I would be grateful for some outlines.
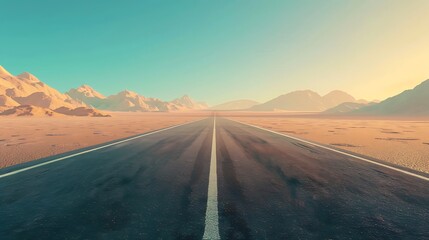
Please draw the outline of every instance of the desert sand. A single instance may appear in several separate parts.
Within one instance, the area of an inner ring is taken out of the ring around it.
[[[226,112],[218,114],[241,122],[259,126],[303,139],[320,143],[375,158],[380,160],[399,165],[419,171],[429,173],[429,118],[418,118],[412,119],[408,118],[380,118],[358,117],[339,117],[319,116],[314,114],[300,115],[294,115],[290,113],[229,113]]]
[[[190,113],[125,113],[111,112],[112,117],[108,118],[72,117],[68,116],[60,117],[12,117],[0,116],[0,168],[1,168],[74,150],[118,139],[123,138],[166,127],[200,119],[209,116],[210,112]]]
[[[246,123],[256,125],[279,132],[375,158],[419,171],[429,173],[429,119],[382,118],[354,117],[333,117],[316,115],[312,113],[297,115],[286,113],[218,112],[217,115]],[[69,116],[55,117],[0,117],[0,169],[9,166],[90,146],[135,135],[153,130],[200,119],[210,116],[211,112],[161,113],[137,113],[109,112],[113,117],[107,118],[70,117]]]

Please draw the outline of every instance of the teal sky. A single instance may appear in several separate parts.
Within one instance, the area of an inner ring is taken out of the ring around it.
[[[170,100],[186,93],[199,100],[214,104],[229,100],[245,98],[264,101],[293,90],[311,89],[323,94],[335,89],[344,90],[359,98],[382,99],[414,86],[429,77],[429,0],[355,0],[298,1],[274,0],[204,0],[194,1],[180,0],[114,1],[2,0],[0,20],[0,64],[14,74],[26,71],[33,73],[43,81],[63,92],[86,83],[107,96],[124,89],[133,90],[143,95]]]

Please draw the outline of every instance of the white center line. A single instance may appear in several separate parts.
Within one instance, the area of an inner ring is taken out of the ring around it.
[[[205,229],[203,239],[209,240],[213,240],[220,239],[219,231],[218,214],[218,202],[217,179],[217,167],[216,144],[216,118],[214,117],[213,135],[212,142],[211,157],[210,166],[209,181],[208,190],[207,205],[205,221]]]
[[[398,168],[391,166],[378,162],[358,156],[348,153],[335,149],[319,144],[309,141],[278,132],[261,127],[254,125],[241,122],[235,120],[229,119],[229,120],[245,125],[262,130],[279,135],[285,137],[298,141],[314,146],[334,152],[350,157],[363,161],[377,165],[386,168],[412,176],[429,182],[429,178],[418,174],[414,173]]]
[[[165,128],[151,132],[142,134],[137,136],[122,140],[98,147],[80,152],[66,156],[48,161],[38,164],[20,169],[0,175],[0,178],[3,178],[9,176],[26,171],[46,165],[60,161],[67,159],[84,154],[116,145],[143,137],[157,133],[175,128],[189,124],[203,120],[203,119],[199,120],[190,122]]]

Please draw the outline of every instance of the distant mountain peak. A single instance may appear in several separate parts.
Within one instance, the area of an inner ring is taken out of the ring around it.
[[[140,95],[135,92],[134,92],[126,89],[122,91],[117,94],[119,95],[131,97],[137,97]]]
[[[195,104],[195,101],[190,97],[186,94],[181,97],[174,100],[174,102],[185,105],[189,106]]]
[[[32,74],[28,72],[25,72],[20,74],[18,76],[16,76],[22,80],[26,80],[28,82],[40,82],[40,81],[37,77]]]
[[[94,90],[91,86],[84,84],[80,86],[76,89],[79,90]]]
[[[415,87],[414,89],[429,89],[429,79],[428,79],[424,81]]]
[[[190,109],[203,109],[207,108],[207,104],[198,102],[196,101],[186,94],[185,95],[170,102],[177,105],[183,107]]]
[[[354,114],[373,115],[391,115],[414,116],[423,116],[421,115],[429,116],[429,80],[426,80],[421,83],[412,89],[406,90],[399,94],[395,96],[389,98],[379,103],[364,107],[353,112]]]
[[[0,65],[0,77],[4,77],[11,76],[13,75],[10,73],[4,68]]]
[[[76,89],[71,89],[68,94],[70,95],[74,95],[72,92],[76,91],[77,92],[84,95],[86,97],[92,98],[94,97],[102,99],[106,98],[105,97],[104,95],[100,93],[95,90],[90,86],[85,84],[82,85]]]
[[[180,98],[180,99],[185,100],[192,100],[192,98],[187,94],[186,94],[181,97]]]
[[[253,100],[245,99],[238,99],[240,100],[236,100],[230,101],[210,107],[211,110],[228,110],[226,111],[235,110],[243,110],[248,109],[260,103]]]
[[[297,94],[301,93],[299,94],[306,93],[320,95],[316,92],[308,89],[303,89],[305,90],[297,90],[287,93],[288,94]]]
[[[340,90],[333,90],[331,91],[326,95],[331,94],[348,94],[344,91]]]
[[[285,96],[301,96],[316,97],[320,97],[320,95],[316,92],[306,89],[308,90],[299,90],[293,91],[289,93],[282,95]]]
[[[88,85],[84,84],[80,86],[76,89],[76,90],[80,92],[94,92],[95,90],[91,87]]]
[[[338,90],[334,90],[332,91],[331,91],[327,94],[324,96],[322,97],[340,97],[344,96],[352,98],[355,98],[351,96],[351,95],[344,91]]]
[[[327,109],[331,108],[345,102],[355,102],[355,98],[347,93],[339,90],[332,91],[324,96],[323,97],[315,91],[309,90],[298,90],[280,96],[270,100],[270,101],[257,105],[253,106],[250,110],[265,111],[272,111],[276,110],[291,111],[323,111]]]
[[[339,104],[349,102],[356,102],[356,100],[354,97],[347,93],[343,91],[338,90],[334,90],[322,97],[323,99],[324,104],[328,110],[329,109],[332,108],[339,105]]]

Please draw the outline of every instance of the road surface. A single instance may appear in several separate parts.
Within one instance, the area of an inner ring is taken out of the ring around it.
[[[0,170],[0,239],[204,239],[358,239],[429,239],[429,182],[426,175],[419,174],[420,178],[401,171],[358,159],[347,155],[226,119],[210,118],[121,141],[77,151]]]

